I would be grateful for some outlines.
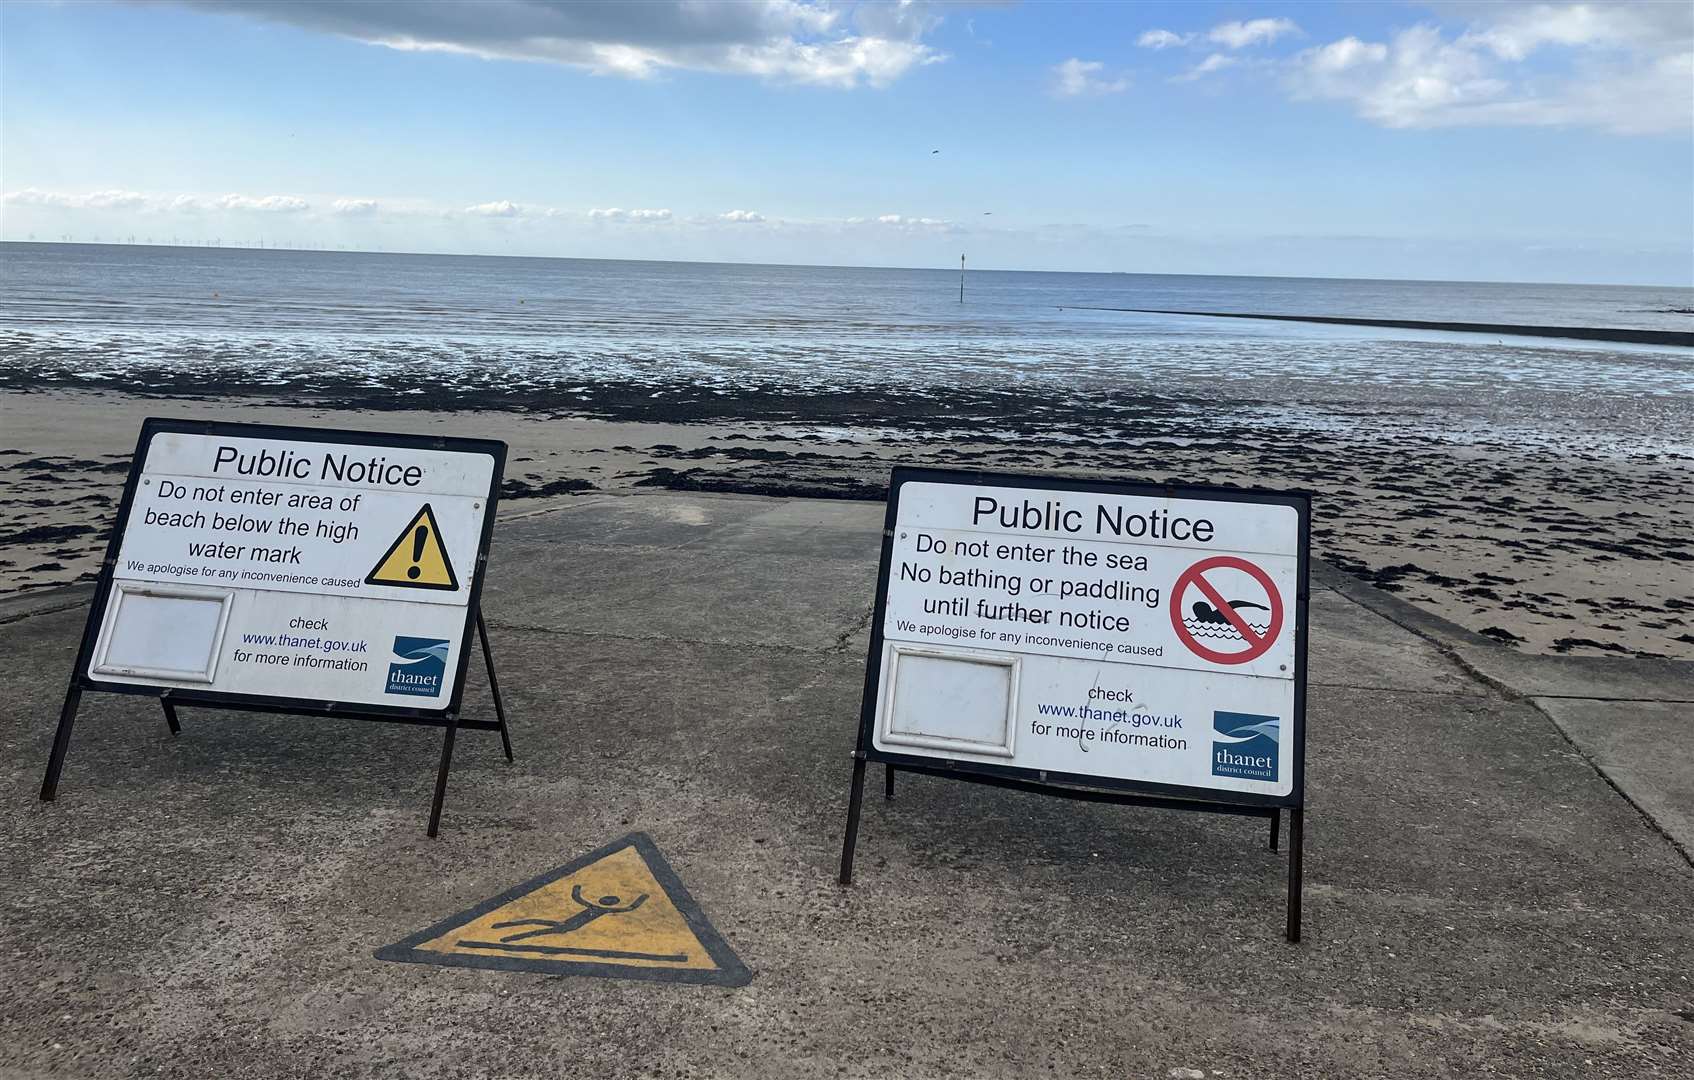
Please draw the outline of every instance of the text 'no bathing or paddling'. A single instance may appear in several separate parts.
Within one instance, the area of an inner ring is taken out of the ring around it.
[[[753,976],[709,922],[647,835],[635,833],[521,885],[376,953],[378,959],[452,966],[735,986],[745,985]]]
[[[427,502],[395,540],[365,579],[367,584],[428,589],[457,590],[458,581],[444,544],[431,506]]]

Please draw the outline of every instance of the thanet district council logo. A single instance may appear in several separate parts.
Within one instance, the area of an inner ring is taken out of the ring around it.
[[[1279,758],[1279,717],[1217,710],[1214,714],[1214,728],[1211,769],[1212,775],[1270,782],[1277,780]]]
[[[438,697],[444,684],[446,660],[450,649],[450,642],[446,640],[401,636],[396,636],[392,650],[397,660],[390,664],[386,687],[386,693],[416,696]]]

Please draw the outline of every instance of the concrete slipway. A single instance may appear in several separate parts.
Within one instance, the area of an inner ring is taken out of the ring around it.
[[[35,799],[88,596],[78,589],[31,594],[0,606],[0,905],[0,1073],[10,1076],[339,1077],[1477,1077],[1687,1076],[1694,1073],[1694,680],[1688,664],[1534,658],[1505,651],[1340,576],[1319,573],[1312,608],[1305,942],[1280,939],[1285,855],[1266,851],[1263,821],[1059,801],[910,775],[894,803],[868,799],[854,887],[835,884],[878,543],[880,506],[724,496],[590,496],[514,509],[499,526],[486,602],[519,757],[508,766],[492,733],[462,733],[440,839],[422,835],[440,736],[430,729],[186,710],[176,739],[147,699],[87,697],[57,803]],[[755,977],[741,989],[383,963],[372,951],[634,830],[648,833]],[[472,710],[488,701],[473,673]]]

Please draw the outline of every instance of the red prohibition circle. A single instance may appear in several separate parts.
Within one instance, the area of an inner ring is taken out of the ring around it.
[[[1174,630],[1180,640],[1195,654],[1214,663],[1235,665],[1249,662],[1265,654],[1277,639],[1283,624],[1284,604],[1268,573],[1256,565],[1236,556],[1220,555],[1200,561],[1179,575],[1171,595],[1170,614]],[[1265,589],[1270,601],[1271,614],[1267,631],[1261,638],[1202,575],[1207,571],[1218,568],[1230,568],[1242,571],[1254,578]],[[1194,585],[1204,593],[1214,608],[1226,617],[1247,643],[1247,648],[1237,652],[1220,652],[1200,643],[1183,623],[1182,600],[1189,585]]]

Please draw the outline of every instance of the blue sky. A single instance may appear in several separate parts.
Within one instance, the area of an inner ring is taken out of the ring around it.
[[[562,5],[509,0],[481,4],[253,3],[7,4],[0,8],[0,237],[279,244],[509,254],[927,266],[956,264],[1007,268],[1694,284],[1694,5],[1666,4],[1025,4],[679,3]]]

